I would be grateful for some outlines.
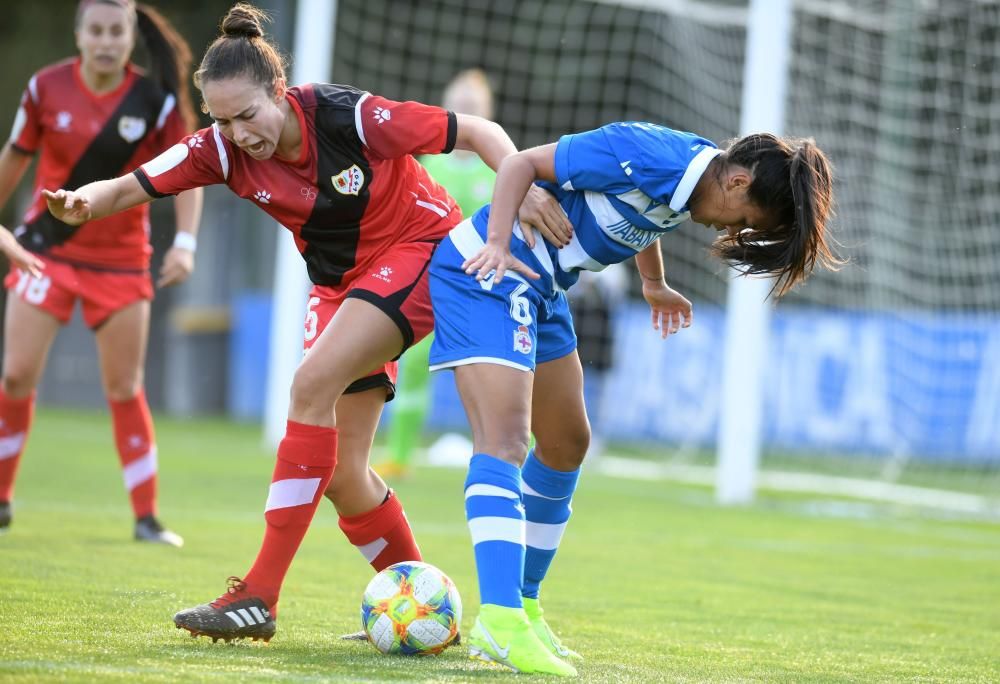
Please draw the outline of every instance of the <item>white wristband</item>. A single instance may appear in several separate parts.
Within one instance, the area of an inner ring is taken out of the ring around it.
[[[179,231],[174,236],[173,247],[184,249],[194,253],[197,247],[197,239],[192,233]]]

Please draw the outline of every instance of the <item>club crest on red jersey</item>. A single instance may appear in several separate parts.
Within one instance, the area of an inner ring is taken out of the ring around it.
[[[120,136],[128,143],[133,143],[142,138],[146,131],[146,121],[141,117],[123,116],[119,119],[118,126],[118,131]]]
[[[59,131],[69,131],[72,123],[72,114],[67,111],[61,111],[57,113],[56,118],[55,129]]]
[[[334,188],[338,193],[346,195],[358,195],[364,183],[364,175],[360,168],[356,165],[352,166],[331,177],[331,181]]]

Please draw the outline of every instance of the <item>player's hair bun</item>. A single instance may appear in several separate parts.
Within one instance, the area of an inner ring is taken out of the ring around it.
[[[263,24],[269,20],[269,16],[262,10],[249,4],[240,2],[233,6],[222,20],[221,27],[222,34],[228,37],[234,37],[252,39],[264,36]]]

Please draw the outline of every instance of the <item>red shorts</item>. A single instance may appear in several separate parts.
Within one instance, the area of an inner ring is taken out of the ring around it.
[[[335,287],[314,285],[310,293],[305,323],[304,351],[308,351],[347,298],[360,298],[376,306],[395,322],[402,334],[404,342],[396,359],[408,348],[428,335],[433,329],[433,315],[429,291],[428,268],[436,243],[419,242],[395,245],[385,252],[369,269],[362,271],[350,281]],[[394,397],[398,365],[395,359],[385,363],[383,367],[349,385],[345,393],[361,392],[376,387],[386,387],[388,391],[387,402]]]
[[[11,294],[36,307],[49,313],[65,325],[70,321],[76,301],[81,301],[83,317],[86,325],[92,329],[97,329],[113,314],[137,301],[153,299],[153,289],[149,272],[104,270],[99,267],[79,266],[39,256],[45,265],[41,276],[36,278],[29,273],[14,267],[5,278],[4,285]]]

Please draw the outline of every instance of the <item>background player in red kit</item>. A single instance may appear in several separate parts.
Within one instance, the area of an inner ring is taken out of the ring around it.
[[[395,102],[348,86],[317,84],[286,88],[283,61],[262,33],[263,12],[240,2],[222,20],[222,33],[208,49],[194,78],[215,124],[190,136],[132,174],[69,191],[47,193],[51,213],[72,225],[191,188],[221,183],[267,212],[292,232],[314,286],[310,294],[305,329],[305,354],[292,383],[287,431],[280,445],[265,510],[266,531],[258,558],[243,579],[230,578],[230,588],[219,599],[176,614],[176,626],[217,638],[270,638],[275,632],[274,614],[280,586],[324,492],[335,503],[343,532],[377,571],[402,560],[420,560],[420,554],[398,498],[369,467],[368,457],[383,404],[393,395],[397,356],[433,329],[426,270],[435,245],[462,217],[454,201],[411,155],[446,153],[455,148],[473,150],[493,168],[516,148],[499,124],[414,102]]]
[[[45,267],[40,271],[15,263],[4,283],[9,292],[6,308],[2,386],[0,390],[0,529],[10,526],[14,479],[31,424],[35,391],[58,328],[70,320],[76,301],[81,301],[84,320],[95,332],[103,386],[109,405],[124,479],[136,519],[135,539],[181,546],[182,539],[157,521],[157,461],[154,431],[144,392],[143,371],[153,290],[149,272],[150,253],[148,207],[139,207],[74,230],[55,220],[47,211],[41,189],[76,185],[119,175],[160,152],[194,127],[195,117],[184,82],[191,65],[190,49],[168,22],[155,11],[128,0],[83,0],[77,8],[75,33],[80,56],[44,68],[32,77],[22,98],[9,140],[0,153],[0,206],[7,201],[35,154],[39,156],[34,186],[34,200],[14,235]],[[158,285],[181,283],[192,270],[195,239],[201,212],[201,189],[177,196],[177,239],[165,258]],[[129,62],[139,31],[159,77],[155,81]]]

